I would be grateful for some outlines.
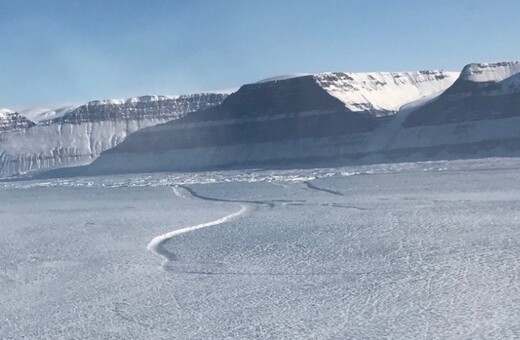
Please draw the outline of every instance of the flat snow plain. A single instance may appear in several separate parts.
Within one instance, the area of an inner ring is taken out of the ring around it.
[[[187,174],[161,174],[0,183],[0,339],[430,339],[519,339],[520,331],[520,159],[489,159],[483,160],[397,164],[328,169],[222,172]]]

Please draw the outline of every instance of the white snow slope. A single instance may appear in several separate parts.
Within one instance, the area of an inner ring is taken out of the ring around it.
[[[458,77],[459,72],[431,71],[407,72],[351,73],[328,73],[318,74],[314,76],[318,82],[328,93],[342,101],[349,110],[354,111],[387,111],[391,114],[399,110],[403,105],[443,91],[453,84]]]

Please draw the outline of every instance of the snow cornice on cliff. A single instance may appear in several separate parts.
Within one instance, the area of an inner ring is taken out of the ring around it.
[[[482,63],[474,63],[466,65],[462,70],[460,78],[467,81],[480,83],[487,82],[501,82],[520,73],[520,61],[512,61],[510,62]]]

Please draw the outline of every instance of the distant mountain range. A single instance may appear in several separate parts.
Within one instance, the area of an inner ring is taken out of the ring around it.
[[[88,164],[102,152],[113,147],[124,140],[127,135],[142,128],[180,118],[191,112],[220,104],[227,95],[219,92],[176,96],[150,96],[136,97],[125,100],[111,100],[93,101],[75,108],[65,108],[40,112],[37,117],[46,116],[36,124],[16,112],[5,110],[6,114],[0,116],[0,177],[7,177],[37,171],[68,166]]]
[[[230,95],[209,94],[174,97],[149,96],[121,101],[102,101],[89,103],[54,119],[41,121],[36,125],[30,121],[5,123],[0,138],[0,174],[5,177],[30,171],[82,164],[90,164],[70,171],[56,171],[53,175],[81,174],[88,175],[164,171],[184,171],[222,168],[339,165],[358,163],[517,155],[520,149],[520,62],[503,62],[484,64],[469,64],[460,73],[439,71],[360,73],[329,73],[277,77],[244,86]]]

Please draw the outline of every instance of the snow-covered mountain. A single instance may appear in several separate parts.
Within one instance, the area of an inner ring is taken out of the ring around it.
[[[14,111],[7,109],[0,109],[0,133],[5,133],[13,131],[17,131],[24,130],[34,125],[34,122],[33,122],[20,114]]]
[[[127,135],[142,128],[180,118],[191,112],[220,104],[228,94],[222,93],[205,93],[199,94],[176,96],[150,96],[136,97],[125,100],[111,100],[93,101],[66,112],[62,115],[54,115],[52,119],[42,120],[36,125],[15,113],[5,113],[0,117],[9,117],[1,119],[0,126],[7,126],[0,135],[0,176],[4,177],[21,174],[31,171],[60,167],[85,164],[90,162],[102,152],[113,147],[125,139]]]
[[[433,125],[471,121],[495,119],[513,116],[520,116],[520,62],[503,62],[505,63],[481,64],[471,64],[466,66],[457,80],[441,97],[416,111],[407,118],[404,126]]]
[[[70,112],[78,106],[71,105],[67,105],[69,106],[65,106],[52,109],[46,108],[33,108],[20,111],[20,114],[34,122],[38,123],[42,121],[49,120],[57,118],[62,117]]]
[[[310,162],[321,159],[336,159],[340,157],[357,158],[371,148],[374,135],[387,120],[380,116],[391,117],[405,104],[435,95],[449,87],[456,79],[459,73],[438,71],[399,73],[330,73],[282,78],[245,85],[216,107],[194,113],[182,119],[142,130],[129,136],[123,143],[105,153],[87,169],[88,173],[110,173],[201,169],[218,167],[251,166],[297,162]]]
[[[502,63],[470,64],[464,68],[459,79],[439,97],[411,112],[406,118],[399,136],[389,148],[395,150],[409,150],[414,148],[438,157],[458,157],[462,155],[473,156],[484,155],[517,155],[520,150],[520,62],[500,62]]]
[[[116,173],[193,170],[240,167],[307,166],[313,164],[341,164],[490,156],[520,155],[520,62],[515,62],[469,64],[460,72],[428,71],[393,73],[330,73],[282,76],[243,86],[231,95],[210,101],[210,105],[202,105],[192,98],[176,106],[183,112],[194,111],[189,115],[174,113],[164,119],[163,104],[181,99],[155,96],[128,99],[124,101],[96,101],[78,108],[60,118],[44,121],[33,127],[9,135],[26,136],[11,139],[0,158],[4,175],[33,169],[94,162],[72,172],[87,175]],[[32,131],[52,131],[52,127],[59,128],[58,133],[38,132],[34,138]],[[5,161],[5,155],[12,155],[12,160]],[[19,155],[32,155],[30,160]],[[124,136],[133,131],[123,142]]]

